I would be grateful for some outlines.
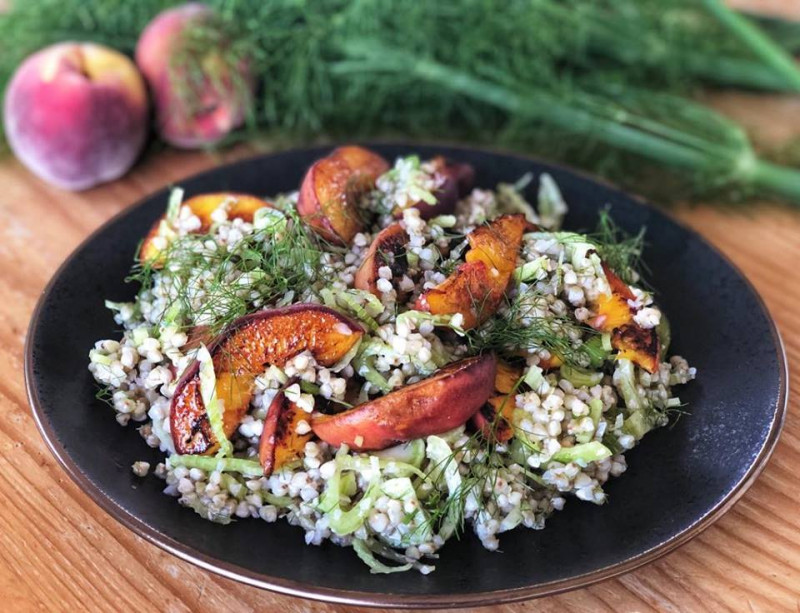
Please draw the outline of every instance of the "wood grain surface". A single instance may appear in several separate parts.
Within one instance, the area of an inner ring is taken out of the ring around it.
[[[258,153],[252,145],[221,155],[167,151],[149,155],[123,180],[80,194],[66,193],[44,185],[10,157],[0,161],[0,371],[8,375],[0,379],[0,611],[212,611],[351,611],[356,609],[315,603],[261,591],[219,577],[177,559],[138,538],[99,509],[70,480],[48,452],[31,419],[22,378],[23,345],[30,314],[43,287],[62,260],[93,229],[143,195],[215,164]],[[761,292],[784,338],[790,369],[791,392],[785,429],[773,457],[762,476],[733,509],[696,539],[656,562],[631,573],[585,589],[525,603],[484,609],[498,612],[629,611],[800,611],[800,510],[798,503],[800,460],[800,210],[761,204],[734,211],[708,205],[676,208],[675,215],[696,229],[731,258]],[[800,99],[726,95],[715,97],[715,105],[748,124],[764,142],[774,143],[800,135]]]

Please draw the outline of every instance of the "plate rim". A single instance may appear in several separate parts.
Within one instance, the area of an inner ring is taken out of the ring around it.
[[[114,223],[138,209],[163,187],[151,192],[112,216],[81,241],[60,264],[43,289],[32,312],[24,343],[24,376],[27,398],[35,424],[49,451],[75,484],[106,513],[145,541],[181,559],[225,578],[280,594],[323,602],[356,606],[410,608],[450,608],[512,603],[578,589],[624,574],[657,560],[694,538],[718,520],[736,504],[764,470],[776,447],[786,418],[789,393],[789,374],[784,342],[766,303],[751,281],[733,261],[698,232],[665,209],[657,206],[637,194],[626,191],[606,180],[587,172],[512,151],[442,142],[392,140],[375,140],[367,142],[355,141],[363,146],[442,147],[516,158],[522,161],[557,169],[608,188],[620,195],[664,216],[712,251],[739,276],[750,291],[768,322],[779,367],[780,388],[768,435],[748,469],[726,496],[684,530],[645,551],[619,563],[566,579],[561,579],[530,586],[464,594],[439,594],[423,595],[365,592],[318,586],[294,580],[267,576],[199,552],[151,526],[128,511],[94,484],[68,453],[45,414],[35,385],[32,342],[40,322],[41,312],[57,280],[76,255]],[[302,153],[323,152],[345,143],[290,148],[249,156],[184,177],[179,182],[192,181],[230,166],[289,152]]]

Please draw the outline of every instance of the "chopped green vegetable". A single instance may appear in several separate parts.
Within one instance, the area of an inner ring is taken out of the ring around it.
[[[224,431],[222,402],[217,398],[216,387],[216,379],[212,357],[205,345],[201,344],[196,356],[199,363],[200,392],[206,411],[212,432],[219,445],[218,457],[226,457],[231,455],[233,448]]]
[[[333,510],[328,513],[330,529],[339,536],[344,536],[353,533],[364,523],[375,500],[380,493],[380,482],[378,478],[371,482],[363,496],[353,507],[346,511],[337,505]]]
[[[629,359],[618,359],[614,375],[614,382],[620,394],[623,398],[626,407],[629,411],[633,411],[644,408],[646,403],[639,391],[635,378],[634,365]]]
[[[528,369],[523,378],[523,382],[531,388],[532,390],[537,391],[544,382],[544,378],[542,369],[535,365],[531,365]]]
[[[566,364],[560,367],[561,376],[577,387],[591,387],[599,384],[602,380],[604,376],[602,372],[593,372]]]
[[[172,466],[183,466],[189,468],[196,468],[209,472],[217,471],[238,473],[248,477],[260,477],[264,475],[263,467],[256,461],[238,458],[228,457],[218,457],[195,455],[182,455],[172,454],[167,461]]]
[[[404,572],[410,570],[413,566],[409,563],[399,566],[389,566],[378,561],[373,553],[365,542],[359,539],[354,539],[352,545],[354,550],[360,559],[370,568],[370,572],[374,574],[387,574],[399,572]]]
[[[421,439],[416,439],[405,443],[379,451],[371,453],[384,461],[393,461],[411,465],[417,468],[420,468],[425,457],[425,442]]]
[[[586,443],[576,445],[572,447],[564,447],[552,456],[552,460],[562,463],[576,462],[580,464],[586,464],[602,460],[611,456],[612,454],[608,448],[598,441],[593,441]]]
[[[669,320],[664,312],[662,310],[659,323],[656,327],[656,332],[660,342],[660,359],[664,360],[668,354],[669,347],[671,342],[671,328]]]
[[[172,226],[174,227],[178,221],[180,209],[184,195],[184,190],[178,187],[174,187],[170,191],[165,217],[166,221]]]
[[[610,353],[611,349],[604,346],[604,335],[596,335],[591,338],[582,345],[581,348],[585,355],[587,355],[589,359],[589,367],[597,369],[601,368],[610,357]]]

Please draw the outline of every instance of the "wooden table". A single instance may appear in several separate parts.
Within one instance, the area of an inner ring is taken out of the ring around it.
[[[31,419],[22,379],[23,345],[28,319],[41,289],[59,264],[88,233],[118,211],[148,193],[222,161],[218,155],[169,151],[147,157],[124,179],[86,193],[68,194],[46,186],[9,157],[0,160],[0,364],[10,376],[0,380],[0,607],[4,611],[60,610],[145,611],[337,611],[354,610],[281,596],[234,583],[179,560],[132,534],[93,504],[67,477],[47,450]],[[783,334],[790,366],[792,391],[786,426],[774,456],[760,479],[728,514],[692,542],[645,568],[585,589],[522,604],[495,607],[496,611],[775,611],[800,611],[800,521],[797,474],[800,470],[800,226],[800,211],[760,204],[736,212],[707,206],[677,208],[677,216],[698,230],[740,266],[765,299]],[[763,140],[773,141],[800,135],[800,99],[765,99],[755,96],[722,96],[714,104],[755,128]],[[240,148],[221,157],[226,161],[257,152],[252,148]]]

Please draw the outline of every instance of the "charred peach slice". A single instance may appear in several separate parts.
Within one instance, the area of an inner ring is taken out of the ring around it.
[[[265,475],[269,475],[283,466],[301,457],[304,451],[305,444],[312,438],[312,433],[298,434],[297,431],[299,423],[310,416],[295,404],[287,399],[283,391],[279,391],[273,400],[268,410],[265,420],[259,446],[259,458],[264,470]]]
[[[512,422],[513,412],[516,407],[514,394],[515,387],[522,374],[522,369],[502,361],[498,361],[494,384],[495,390],[498,394],[490,398],[471,419],[472,425],[487,439],[493,438],[499,442],[504,442],[513,437],[513,431]]]
[[[216,380],[216,397],[223,405],[223,425],[226,436],[232,435],[246,413],[252,396],[255,378],[269,363],[281,367],[291,358],[303,351],[310,351],[319,363],[330,367],[349,353],[360,340],[363,334],[361,327],[335,311],[318,305],[298,304],[289,307],[255,313],[241,318],[229,326],[210,346]],[[171,404],[171,433],[176,451],[181,454],[206,454],[214,452],[218,448],[200,392],[199,362],[195,362],[187,370],[178,383]]]
[[[505,395],[491,397],[473,416],[471,421],[476,430],[480,432],[485,439],[500,442],[505,442],[511,439],[514,433],[512,423],[513,412],[515,408],[515,402],[513,397]]]
[[[270,203],[250,195],[231,192],[221,192],[198,195],[184,202],[181,206],[187,206],[200,220],[202,225],[195,233],[207,233],[212,223],[212,214],[221,206],[227,206],[228,219],[238,218],[251,223],[255,213],[259,209],[272,206]],[[139,250],[139,261],[144,262],[158,263],[161,248],[158,244],[157,238],[162,234],[162,224],[166,222],[164,216],[151,227]]]
[[[394,223],[382,230],[375,238],[369,248],[365,258],[355,275],[354,284],[356,288],[367,291],[377,296],[381,295],[377,287],[377,282],[380,277],[379,269],[385,266],[391,268],[393,285],[407,271],[406,246],[409,240],[408,235],[399,223]]]
[[[453,273],[440,284],[420,295],[415,304],[417,310],[427,311],[433,314],[461,314],[463,318],[461,326],[464,330],[474,328],[484,321],[499,307],[503,294],[494,290],[494,280],[488,267],[482,261],[460,264]]]
[[[653,374],[658,368],[660,357],[660,341],[655,328],[644,328],[633,322],[621,326],[612,332],[611,342],[613,347],[618,350],[618,357],[628,359]]]
[[[594,305],[597,315],[592,321],[592,325],[599,330],[611,334],[611,344],[618,352],[619,357],[629,359],[652,374],[658,368],[660,352],[660,344],[657,332],[654,328],[648,329],[639,326],[634,319],[635,310],[628,302],[636,299],[629,286],[612,271],[604,262],[602,265],[612,294],[599,296]]]
[[[362,218],[357,206],[360,197],[374,187],[376,178],[389,169],[388,163],[379,155],[361,147],[345,146],[335,150],[328,156],[317,161],[308,169],[301,186],[297,204],[297,211],[310,226],[328,241],[338,244],[347,245],[363,227]]]
[[[441,284],[421,294],[415,308],[437,314],[451,314],[460,313],[464,319],[462,326],[466,330],[481,324],[496,311],[499,307],[516,265],[517,257],[528,223],[523,215],[503,215],[484,226],[478,228],[467,236],[471,248],[465,256],[466,262],[462,264]]]
[[[482,261],[489,267],[497,270],[505,281],[504,290],[516,266],[517,257],[522,241],[522,236],[526,229],[528,223],[524,215],[501,215],[488,224],[478,227],[467,236],[471,249],[465,255],[466,262]]]
[[[312,421],[312,429],[319,438],[334,446],[346,445],[357,450],[376,450],[388,447],[396,443],[441,433],[466,423],[492,394],[497,360],[491,353],[480,356],[465,359],[447,366],[429,378],[335,415],[315,415]]]
[[[514,390],[522,374],[522,368],[508,363],[504,361],[498,361],[495,382],[495,390],[503,394],[509,394]]]

